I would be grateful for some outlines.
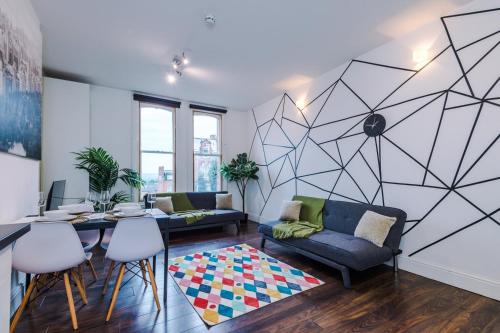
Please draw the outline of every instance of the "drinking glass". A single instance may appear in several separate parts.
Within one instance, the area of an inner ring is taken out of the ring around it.
[[[106,207],[110,202],[110,198],[111,200],[110,192],[107,190],[103,190],[105,191],[101,191],[100,196],[100,202],[104,207],[103,211],[103,215],[105,215],[106,211]]]
[[[44,192],[39,192],[38,195],[38,200],[37,204],[38,210],[38,215],[40,218],[41,214],[41,209],[45,206],[46,202],[44,194]]]
[[[92,207],[94,210],[96,202],[97,201],[95,197],[94,193],[89,191],[90,192],[87,192],[85,199],[85,204]]]
[[[154,206],[154,204],[156,201],[156,193],[148,193],[147,199],[151,206],[150,207],[150,214],[152,214],[152,210]]]

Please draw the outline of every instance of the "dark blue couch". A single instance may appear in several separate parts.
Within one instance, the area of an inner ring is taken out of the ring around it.
[[[237,210],[219,210],[215,209],[216,205],[216,193],[228,193],[226,192],[186,192],[188,198],[192,205],[197,209],[214,210],[215,215],[206,216],[201,220],[191,224],[187,224],[185,218],[178,216],[174,213],[169,215],[170,220],[169,223],[169,232],[192,230],[207,228],[224,226],[232,224],[236,226],[238,234],[240,230],[240,221],[245,220],[245,214]],[[167,193],[157,193],[157,197],[164,197],[170,195]],[[144,196],[145,207],[149,207],[149,204],[147,200],[147,196]]]
[[[261,247],[264,247],[266,239],[287,247],[301,254],[326,264],[341,271],[345,288],[351,288],[349,269],[360,271],[382,264],[392,258],[394,263],[394,268],[397,272],[397,256],[402,252],[399,248],[401,237],[406,219],[406,213],[400,209],[366,204],[327,200],[323,212],[324,230],[307,238],[279,240],[274,239],[272,235],[272,226],[281,221],[273,221],[260,225],[258,229],[262,236]],[[366,240],[354,237],[354,232],[361,217],[368,209],[380,214],[397,218],[386,239],[383,247],[379,247]]]

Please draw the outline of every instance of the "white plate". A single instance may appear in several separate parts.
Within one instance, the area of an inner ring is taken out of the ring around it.
[[[78,217],[74,215],[66,215],[62,216],[57,218],[57,219],[45,217],[46,216],[40,217],[35,219],[36,222],[50,222],[65,221],[69,221],[73,220]]]
[[[140,211],[136,212],[129,212],[131,213],[117,212],[113,214],[113,215],[117,217],[138,217],[143,216],[147,214],[147,212],[143,211]]]

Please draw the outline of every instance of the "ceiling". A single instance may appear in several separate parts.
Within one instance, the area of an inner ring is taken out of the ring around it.
[[[417,28],[471,1],[469,0],[381,0],[377,1],[355,0],[320,0],[312,1],[290,0],[264,0],[242,1],[229,0],[181,1],[157,0],[91,0],[79,1],[57,0],[32,0],[41,22],[44,44],[43,64],[47,75],[78,80],[94,84],[142,92],[240,110],[247,110],[312,79],[354,57]],[[173,85],[168,84],[165,79],[172,57],[186,50],[191,61],[182,78]],[[213,14],[216,18],[216,25],[210,29],[203,20],[206,14]]]

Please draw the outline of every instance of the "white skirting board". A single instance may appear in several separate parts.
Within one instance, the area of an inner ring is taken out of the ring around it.
[[[408,257],[400,257],[398,262],[400,269],[419,275],[441,282],[478,294],[497,300],[500,300],[500,284],[490,280],[456,271],[450,270],[446,268],[416,260]]]

